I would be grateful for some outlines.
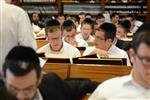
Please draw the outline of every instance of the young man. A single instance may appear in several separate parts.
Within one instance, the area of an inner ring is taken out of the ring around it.
[[[77,32],[81,32],[81,24],[85,19],[85,13],[84,12],[80,12],[79,15],[79,24],[77,28]]]
[[[0,32],[0,39],[1,37],[0,44],[0,70],[1,72],[3,62],[4,62],[5,57],[7,54],[14,46],[21,45],[33,47],[35,50],[36,48],[36,42],[34,38],[32,30],[30,21],[28,16],[26,12],[22,9],[12,4],[8,4],[13,0],[0,0]]]
[[[38,49],[37,52],[43,52],[47,55],[51,55],[49,57],[52,55],[53,57],[52,53],[53,54],[57,55],[55,56],[60,55],[61,57],[68,58],[72,58],[81,56],[81,55],[78,49],[73,46],[70,44],[62,40],[63,34],[62,32],[60,23],[56,20],[51,20],[47,22],[45,30],[47,38],[49,43],[46,45]]]
[[[93,47],[87,47],[84,53],[82,54],[85,55],[92,54],[94,53],[98,55],[98,57],[109,57],[112,58],[110,57],[114,58],[113,57],[117,58],[115,57],[120,58],[126,58],[127,60],[127,65],[130,66],[130,62],[129,58],[127,54],[124,50],[119,49],[119,48],[112,44],[114,39],[116,35],[116,28],[114,24],[110,23],[104,23],[98,28],[100,29],[96,30],[95,37],[95,46]]]
[[[119,22],[119,14],[117,13],[112,13],[111,17],[111,21],[113,24],[117,26]]]
[[[81,39],[87,42],[93,42],[94,41],[94,37],[91,35],[93,31],[94,27],[93,23],[91,19],[86,18],[81,24],[81,33],[76,35],[76,38]]]
[[[114,78],[106,81],[100,85],[98,87],[94,92],[89,99],[90,100],[96,100],[107,99],[105,100],[111,99],[116,100],[120,99],[127,100],[149,100],[150,98],[150,24],[146,24],[142,26],[141,26],[138,31],[134,34],[133,43],[133,49],[130,50],[130,55],[131,61],[133,64],[133,69],[130,75],[125,76],[121,77]]]
[[[61,25],[63,24],[66,19],[65,16],[66,15],[60,14],[57,16],[57,19]]]
[[[81,39],[79,39],[75,38],[76,34],[77,34],[76,31],[76,25],[72,22],[74,21],[69,20],[67,20],[63,23],[62,28],[63,32],[64,40],[65,41],[70,44],[76,47],[84,47],[88,46],[87,42]]]
[[[8,91],[19,100],[65,100],[82,100],[83,96],[85,96],[88,91],[89,93],[89,89],[91,90],[90,86],[94,87],[93,86],[90,80],[85,79],[79,80],[77,79],[61,80],[56,74],[52,73],[42,74],[42,73],[38,56],[35,51],[32,48],[28,47],[19,46],[15,47],[10,51],[6,57],[3,67],[3,81]]]
[[[138,28],[144,23],[136,19],[136,15],[134,14],[130,14],[126,16],[126,19],[130,21],[131,25],[130,31],[133,33],[135,33],[138,29]]]

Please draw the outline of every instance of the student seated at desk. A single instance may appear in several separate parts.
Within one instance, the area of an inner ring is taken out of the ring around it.
[[[61,30],[61,26],[59,22],[56,20],[50,20],[46,23],[46,27],[45,29],[47,38],[49,43],[45,45],[37,50],[38,53],[43,52],[46,54],[56,54],[56,55],[58,54],[64,56],[64,58],[69,58],[80,57],[81,55],[79,50],[70,44],[62,40],[63,34]]]
[[[94,28],[94,24],[91,19],[86,18],[81,24],[81,33],[76,35],[76,38],[81,39],[87,42],[91,42],[94,41],[94,38],[91,34]]]
[[[130,57],[133,64],[133,69],[130,75],[125,76],[121,77],[117,77],[106,81],[100,85],[98,87],[93,93],[89,99],[90,100],[150,100],[150,28],[149,29],[147,28],[146,30],[146,27],[150,27],[150,25],[150,24],[145,24],[141,26],[134,35],[133,40],[133,49],[130,50]]]
[[[112,45],[112,43],[114,39],[114,38],[116,35],[116,26],[114,24],[110,23],[104,23],[96,30],[95,37],[95,46],[93,47],[87,47],[84,53],[82,54],[84,55],[93,54],[97,54],[99,58],[100,57],[110,57],[114,58],[112,57],[119,58],[126,58],[127,60],[127,65],[129,66],[131,65],[130,62],[129,58],[127,54],[124,50],[120,49],[114,45]]]
[[[37,54],[36,53],[33,49],[29,47],[28,47],[19,46],[15,47],[10,51],[6,57],[5,61],[3,65],[2,81],[3,81],[8,91],[19,100],[82,100],[83,96],[90,92],[91,94],[95,88],[95,87],[91,90],[90,87],[93,87],[93,86],[93,84],[94,83],[87,79],[80,79],[82,80],[76,79],[71,79],[61,80],[56,74],[52,73],[43,74],[42,71]],[[94,86],[97,86],[98,85],[94,85]]]
[[[72,20],[67,20],[63,23],[62,28],[63,32],[64,40],[65,41],[70,44],[76,47],[84,47],[88,46],[87,42],[81,39],[75,38],[76,32],[76,26],[73,22]]]

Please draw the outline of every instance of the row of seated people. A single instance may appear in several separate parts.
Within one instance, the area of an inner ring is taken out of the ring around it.
[[[121,98],[126,99],[144,99],[149,100],[150,97],[149,92],[150,87],[149,76],[149,72],[150,58],[148,57],[150,53],[149,54],[150,39],[149,41],[150,35],[149,36],[150,31],[149,24],[144,24],[148,26],[142,27],[139,30],[136,34],[133,40],[133,49],[131,49],[130,54],[132,60],[131,60],[133,64],[133,69],[129,75],[123,77],[119,77],[108,80],[98,86],[90,80],[84,79],[78,79],[74,78],[62,80],[55,74],[45,74],[41,73],[41,68],[39,59],[36,53],[33,49],[29,47],[25,47],[21,46],[15,47],[9,52],[5,59],[3,66],[2,80],[4,83],[6,87],[16,98],[30,100],[34,98],[35,100],[42,99],[42,98],[45,100],[49,99],[56,100],[81,100],[86,93],[92,93],[92,94],[89,99],[90,100],[113,99],[117,99]],[[84,65],[77,66],[67,65],[68,70],[67,76],[73,75],[70,77],[74,77],[75,73],[77,76],[81,71],[85,73],[91,72],[89,71],[95,68],[98,73],[99,74],[111,71],[110,72],[112,73],[106,73],[109,74],[116,74],[121,72],[129,71],[129,73],[131,69],[132,68],[120,66],[122,67],[112,67],[104,66],[100,67],[100,66],[96,67],[86,66],[87,69],[85,69]],[[79,71],[78,68],[82,68]],[[74,73],[70,71],[75,71]],[[104,76],[101,78],[105,78]]]
[[[68,38],[70,37],[74,37],[74,34],[70,36],[71,35],[66,35],[66,38],[63,37],[64,34],[70,34],[75,32],[75,29],[72,22],[71,24],[71,21],[67,21],[63,23],[62,28],[60,24],[57,20],[49,20],[46,25],[46,27],[45,29],[48,40],[48,44],[45,45],[37,50],[37,53],[45,53],[46,57],[53,57],[53,55],[58,55],[58,57],[71,58],[80,57],[81,55],[78,49],[74,47],[76,43],[74,40],[74,38]],[[93,54],[97,54],[98,59],[99,58],[103,57],[108,58],[126,58],[127,60],[127,65],[129,66],[131,65],[130,62],[128,55],[125,51],[119,48],[114,45],[113,41],[116,35],[116,26],[111,23],[104,23],[96,30],[94,38],[94,46],[92,47],[87,46],[85,52],[84,50],[83,56]],[[87,25],[88,21],[84,21],[86,22],[83,24]],[[70,30],[68,33],[67,30]],[[81,39],[79,39],[80,42],[80,40],[84,41]],[[71,43],[69,42],[70,40],[71,42]],[[83,41],[82,43],[84,43]]]
[[[58,16],[46,17],[47,18],[43,17],[41,18],[40,15],[39,14],[34,12],[35,13],[32,13],[30,18],[31,18],[32,25],[33,27],[33,31],[38,34],[36,35],[39,36],[43,34],[43,29],[40,33],[41,27],[42,29],[45,25],[45,23],[48,18],[55,19],[56,19],[60,22],[61,26],[64,22],[64,21],[68,20],[68,19],[73,21],[77,28],[76,30],[77,32],[81,32],[82,34],[82,22],[87,18],[91,19],[93,22],[93,26],[96,26],[92,29],[90,28],[88,29],[93,30],[97,27],[99,27],[102,23],[107,22],[112,23],[117,26],[118,30],[117,28],[117,33],[121,35],[117,36],[120,38],[126,38],[126,35],[128,32],[135,33],[138,28],[144,23],[136,19],[136,14],[129,14],[126,16],[122,18],[119,17],[121,16],[117,13],[103,14],[97,14],[95,17],[88,13],[89,14],[85,14],[84,12],[79,13],[79,15],[73,16],[66,15],[60,14],[56,15]],[[122,27],[120,27],[120,22],[125,19],[128,20],[130,23],[127,22],[125,27],[126,28],[122,30]],[[43,19],[42,20],[41,22],[40,18],[41,19]],[[92,31],[90,32],[94,33]],[[44,19],[45,19],[44,21],[43,18]],[[130,33],[129,35],[131,35]]]

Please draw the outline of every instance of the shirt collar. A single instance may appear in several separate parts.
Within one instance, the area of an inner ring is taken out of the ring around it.
[[[50,47],[50,52],[53,53],[57,53],[55,54],[59,53],[60,54],[64,52],[64,49],[65,41],[63,41],[63,45],[61,49],[59,50],[61,51],[55,51],[51,50],[51,49]]]
[[[129,76],[125,78],[127,79],[124,80],[124,84],[122,85],[127,86],[135,86],[136,88],[140,88],[142,90],[146,90],[150,91],[150,89],[146,89],[143,87],[133,79],[133,70],[131,70],[131,72]]]
[[[42,96],[38,88],[37,91],[37,92],[33,100],[43,100]]]

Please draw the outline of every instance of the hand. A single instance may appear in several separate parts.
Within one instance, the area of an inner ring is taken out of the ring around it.
[[[69,44],[73,45],[73,46],[77,47],[78,45],[77,41],[74,39],[69,39]]]
[[[110,52],[100,49],[95,48],[92,52],[99,55],[100,56],[104,57],[108,57],[110,54]]]

